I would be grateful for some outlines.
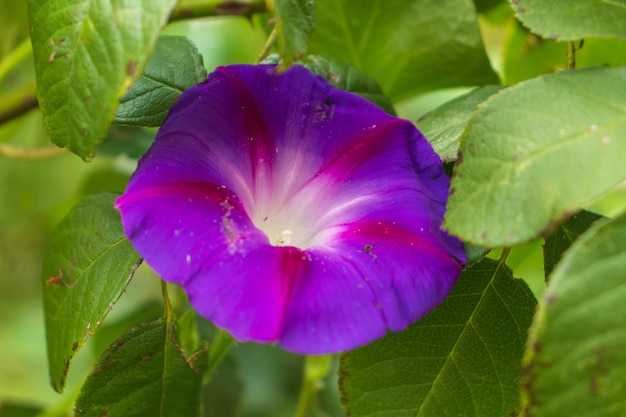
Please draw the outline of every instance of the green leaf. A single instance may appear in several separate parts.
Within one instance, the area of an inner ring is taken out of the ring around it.
[[[557,73],[537,78],[503,90],[487,99],[478,109],[467,126],[452,181],[445,226],[450,232],[472,243],[485,247],[509,246],[530,240],[551,229],[572,213],[626,179],[626,67],[612,68],[595,68]]]
[[[200,392],[202,384],[202,374],[191,359],[185,356],[177,341],[175,322],[165,319],[142,324],[124,335],[103,353],[82,388],[81,393],[76,403],[76,417],[153,417],[157,416],[170,417],[191,417],[199,415]]]
[[[490,66],[483,46],[474,5],[471,0],[444,0],[437,2],[426,0],[369,0],[365,6],[362,0],[316,0],[316,27],[310,53],[338,58],[353,65],[377,81],[387,96],[394,102],[416,94],[447,87],[480,85],[499,82]]]
[[[519,20],[532,31],[542,37],[567,41],[577,40],[588,37],[602,37],[626,39],[626,0],[578,0],[574,2],[565,0],[509,0],[513,7]]]
[[[626,297],[626,215],[611,221],[599,221],[573,244],[555,269],[532,326],[523,363],[522,398],[525,415],[541,417],[558,416],[584,417],[595,416],[622,416],[626,414],[626,403],[624,399],[626,356],[626,305],[623,301]]]
[[[61,393],[65,382],[70,362],[74,355],[84,344],[89,336],[93,335],[124,290],[141,260],[123,234],[119,213],[113,208],[116,195],[108,192],[88,197],[78,203],[58,225],[49,241],[42,268],[42,284],[50,377],[53,388]]]
[[[383,93],[377,82],[351,65],[335,58],[310,55],[301,63],[313,73],[320,75],[336,87],[359,95],[377,105],[390,114],[395,115],[396,113],[393,105]]]
[[[429,141],[435,150],[445,163],[456,159],[457,153],[459,146],[461,136],[476,107],[488,97],[495,93],[503,87],[491,85],[478,88],[470,92],[450,101],[421,117],[416,123],[419,129]]]
[[[277,20],[276,25],[279,49],[282,60],[282,67],[285,68],[304,56],[308,48],[315,24],[313,0],[269,0],[269,4],[273,10]]]
[[[546,277],[550,274],[557,263],[563,254],[575,240],[589,228],[594,222],[603,217],[597,214],[583,210],[573,216],[561,225],[547,237],[543,248],[544,264],[544,272]]]
[[[479,260],[488,254],[492,250],[489,248],[475,246],[468,243],[464,243],[464,249],[466,256],[467,264]]]
[[[118,99],[143,67],[176,0],[155,0],[147,2],[139,0],[28,0],[28,5],[37,82],[39,104],[44,116],[44,124],[53,143],[68,149],[85,159],[91,159],[113,118]]]
[[[97,360],[110,345],[118,339],[130,329],[140,324],[158,319],[163,316],[163,301],[156,299],[152,299],[148,301],[133,305],[131,311],[116,320],[111,319],[104,322],[90,341],[93,359]],[[126,303],[125,307],[129,306]]]
[[[115,113],[115,123],[149,127],[161,126],[171,107],[183,91],[205,80],[208,74],[203,64],[203,60],[195,46],[188,38],[176,36],[162,36],[157,42],[155,52],[150,58],[143,72],[122,99]]]
[[[402,332],[389,334],[384,338],[371,344],[342,355],[340,370],[340,385],[343,401],[350,416],[414,417],[419,416],[502,416],[515,415],[519,407],[518,381],[521,368],[521,361],[527,330],[530,325],[536,302],[527,285],[521,280],[513,279],[510,269],[500,262],[486,258],[467,267],[458,282],[444,302],[423,319]]]
[[[137,159],[145,154],[154,141],[156,134],[156,130],[128,126],[117,125],[110,127],[106,139],[98,146],[98,154],[116,157],[122,154],[126,155],[128,158]]]

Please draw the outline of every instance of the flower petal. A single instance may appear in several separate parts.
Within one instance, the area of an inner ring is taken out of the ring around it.
[[[449,183],[439,159],[420,132],[409,122],[394,118],[360,97],[337,89],[297,65],[279,76],[272,66],[234,66],[220,68],[204,83],[185,92],[172,109],[149,152],[142,159],[124,195],[117,201],[126,233],[140,254],[165,280],[182,285],[196,310],[243,341],[278,342],[287,349],[305,353],[327,353],[348,350],[383,336],[387,329],[402,330],[442,301],[458,277],[465,258],[461,242],[439,230],[444,213]]]

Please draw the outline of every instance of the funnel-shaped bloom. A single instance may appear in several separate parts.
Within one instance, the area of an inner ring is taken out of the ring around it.
[[[218,68],[205,82],[183,93],[161,128],[152,147],[142,159],[125,192],[116,202],[126,233],[137,250],[164,280],[182,285],[197,312],[243,341],[274,342],[291,351],[318,354],[349,350],[383,336],[388,329],[398,331],[422,317],[443,300],[459,276],[465,258],[461,243],[440,230],[449,184],[438,156],[412,123],[391,116],[360,97],[337,89],[299,65],[278,76],[274,67],[238,65]]]

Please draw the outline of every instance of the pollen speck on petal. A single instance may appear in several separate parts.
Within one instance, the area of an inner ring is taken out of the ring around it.
[[[274,342],[291,351],[313,354],[347,351],[383,336],[388,330],[399,331],[422,317],[445,298],[460,274],[465,258],[461,242],[440,230],[450,185],[440,160],[423,136],[411,123],[391,116],[359,96],[337,89],[299,65],[277,74],[272,66],[236,65],[218,68],[205,82],[184,92],[170,112],[148,153],[142,158],[124,194],[116,201],[125,232],[137,250],[164,280],[183,286],[197,312],[229,332],[240,341]]]

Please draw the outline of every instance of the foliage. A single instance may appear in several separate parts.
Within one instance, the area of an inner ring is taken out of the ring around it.
[[[624,334],[626,317],[622,301],[626,274],[626,39],[626,5],[623,1],[511,0],[271,0],[188,0],[174,1],[28,0],[26,4],[0,0],[0,273],[0,334],[12,333],[0,341],[2,356],[18,358],[0,365],[0,415],[57,416],[283,416],[360,416],[616,416],[625,414]],[[270,347],[235,343],[229,335],[197,316],[177,288],[154,290],[160,281],[141,261],[123,232],[113,203],[171,107],[181,92],[204,79],[218,65],[258,62],[268,56],[284,68],[301,63],[339,87],[359,94],[390,112],[413,120],[451,170],[452,181],[444,227],[464,240],[470,261],[447,299],[422,320],[403,330],[335,358],[301,358]],[[516,263],[528,242],[545,242],[543,255],[529,258],[539,280]],[[430,111],[411,112],[414,103]]]

